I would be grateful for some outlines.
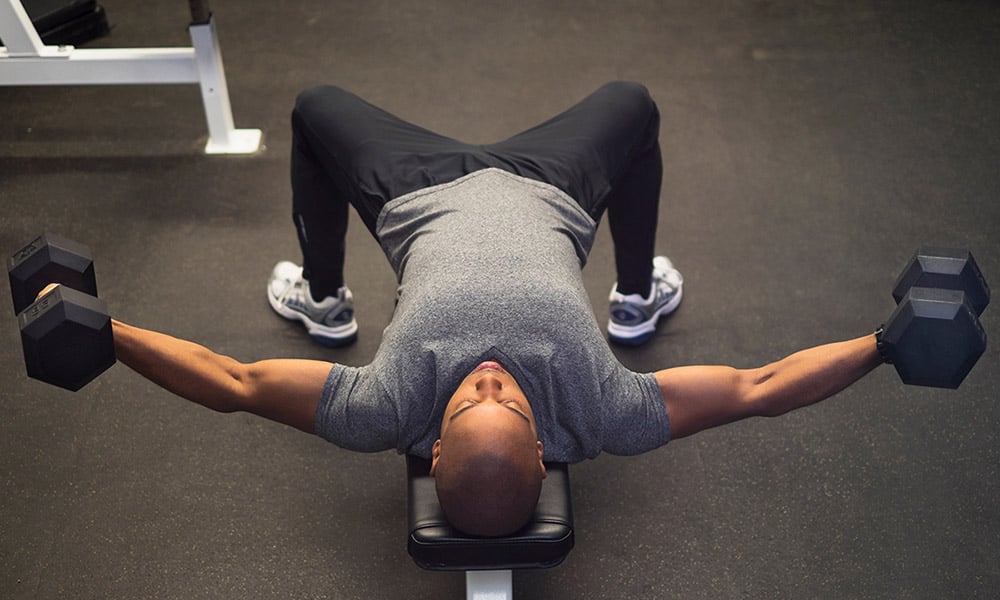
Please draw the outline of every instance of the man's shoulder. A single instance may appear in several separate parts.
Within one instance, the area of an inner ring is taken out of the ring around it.
[[[315,425],[317,435],[345,449],[366,452],[380,451],[395,448],[399,433],[399,416],[396,403],[379,381],[376,370],[369,367],[356,367],[337,364],[332,367],[323,391],[317,411]]]

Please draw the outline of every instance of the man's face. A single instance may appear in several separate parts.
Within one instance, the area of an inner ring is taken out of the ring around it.
[[[484,418],[488,414],[493,418],[511,422],[528,428],[537,437],[533,412],[529,402],[512,375],[497,362],[489,361],[477,366],[461,383],[449,401],[444,414],[441,427],[442,437],[452,423],[460,422],[467,416],[471,415],[477,419]]]
[[[521,439],[536,445],[539,459],[542,455],[541,442],[537,442],[537,431],[533,412],[530,403],[512,375],[497,362],[489,361],[477,366],[460,384],[446,406],[441,425],[441,438],[445,437],[450,428],[465,434],[480,432],[487,436],[508,439]],[[435,445],[435,465],[441,442],[439,439]],[[499,436],[500,431],[506,435]]]

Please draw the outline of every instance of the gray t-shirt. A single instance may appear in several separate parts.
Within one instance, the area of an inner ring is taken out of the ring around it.
[[[384,207],[377,224],[378,239],[399,279],[398,304],[373,361],[364,367],[333,366],[316,415],[316,433],[351,451],[377,451],[389,449],[429,457],[447,402],[463,378],[482,361],[498,360],[515,378],[531,403],[547,461],[578,462],[605,452],[628,455],[651,450],[669,441],[669,425],[663,400],[653,374],[632,373],[616,360],[601,332],[583,286],[581,271],[593,241],[596,224],[571,198],[553,186],[496,169],[483,169],[448,183],[419,190],[392,200]]]

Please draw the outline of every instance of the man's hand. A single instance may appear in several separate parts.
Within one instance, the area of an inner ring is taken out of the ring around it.
[[[37,295],[34,301],[36,301],[46,295],[61,284],[55,283],[48,283]]]

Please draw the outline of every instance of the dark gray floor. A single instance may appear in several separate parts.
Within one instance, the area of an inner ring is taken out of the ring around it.
[[[253,157],[208,157],[199,152],[206,131],[195,87],[0,88],[0,246],[6,254],[46,228],[86,242],[96,251],[101,292],[120,319],[193,339],[243,360],[280,356],[314,357],[361,365],[371,358],[392,310],[393,276],[361,226],[351,232],[348,278],[358,301],[362,340],[347,351],[324,351],[268,310],[262,287],[275,260],[296,257],[287,172],[289,107],[300,88],[325,81],[343,85],[408,119],[468,141],[496,141],[557,112],[610,78],[646,82],[661,107],[666,178],[659,243],[686,274],[686,303],[648,346],[619,356],[636,370],[704,362],[755,366],[807,345],[864,334],[889,315],[894,277],[918,244],[968,245],[994,283],[1000,275],[1000,77],[1000,8],[993,2],[751,1],[334,3],[214,1],[237,126],[265,129],[267,150]],[[958,392],[906,387],[885,367],[828,403],[779,419],[740,422],[632,459],[602,457],[572,469],[578,545],[559,569],[514,574],[518,598],[987,598],[1000,586],[1000,471],[997,345],[993,345]],[[462,576],[420,571],[406,555],[404,468],[396,454],[356,455],[255,417],[214,414],[163,393],[119,365],[75,396],[26,379],[13,319],[1,320],[0,520],[0,598],[461,598]],[[115,31],[93,46],[186,45],[186,3],[104,1]],[[614,273],[604,230],[584,275],[599,316]],[[982,316],[987,331],[997,330],[994,307]]]

